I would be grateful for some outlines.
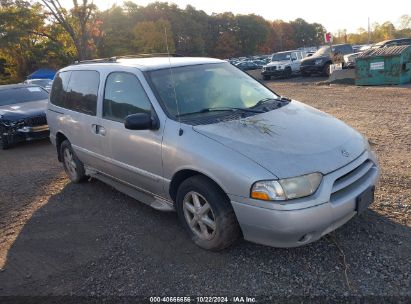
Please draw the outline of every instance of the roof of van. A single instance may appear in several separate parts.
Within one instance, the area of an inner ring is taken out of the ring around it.
[[[204,64],[217,63],[225,63],[227,62],[219,59],[198,57],[151,57],[147,58],[119,58],[114,61],[102,62],[97,62],[93,63],[91,62],[79,63],[66,67],[61,70],[79,70],[87,68],[95,69],[99,67],[110,66],[122,66],[135,67],[141,70],[146,71],[154,70],[163,69],[171,67],[178,67],[183,66]]]

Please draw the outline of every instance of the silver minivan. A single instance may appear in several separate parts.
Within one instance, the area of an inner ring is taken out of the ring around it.
[[[51,140],[56,147],[58,157],[71,181],[76,183],[94,177],[154,208],[166,211],[177,211],[180,220],[194,242],[204,249],[219,250],[230,245],[241,236],[252,242],[278,247],[293,247],[309,243],[336,229],[367,208],[373,202],[375,186],[379,176],[377,160],[365,137],[338,119],[297,101],[280,96],[251,77],[225,61],[207,58],[169,57],[121,58],[78,63],[62,69],[57,73],[53,83],[47,114]]]

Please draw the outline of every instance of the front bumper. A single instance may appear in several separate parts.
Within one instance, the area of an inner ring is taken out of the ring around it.
[[[323,70],[323,66],[321,65],[301,65],[300,68],[300,72],[304,74],[309,74],[322,73]]]
[[[277,69],[275,70],[262,70],[261,75],[266,76],[275,76],[277,77],[285,75],[284,69],[282,70]]]
[[[294,247],[310,243],[333,231],[344,224],[357,214],[356,207],[357,197],[367,189],[376,185],[379,178],[379,169],[375,158],[371,159],[366,151],[364,154],[348,165],[324,176],[322,183],[316,193],[310,197],[297,199],[295,203],[288,202],[281,205],[276,203],[262,202],[250,199],[243,200],[230,196],[233,207],[245,239],[252,242],[275,247]]]
[[[28,126],[17,128],[19,129],[12,129],[4,130],[2,136],[6,139],[9,144],[13,144],[18,142],[35,140],[40,139],[48,138],[50,133],[48,125],[42,125],[40,126],[28,127]]]

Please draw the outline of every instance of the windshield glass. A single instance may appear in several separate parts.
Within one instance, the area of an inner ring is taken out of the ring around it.
[[[328,46],[324,46],[322,47],[315,52],[313,56],[317,56],[328,55],[330,54],[330,47]]]
[[[273,99],[280,98],[278,96],[245,73],[228,63],[193,65],[189,66],[173,68],[172,73],[174,81],[174,87],[171,76],[170,69],[163,69],[149,72],[149,76],[154,87],[153,89],[157,92],[168,113],[175,118],[177,115],[181,115],[199,112],[205,109],[220,108],[249,108],[255,106],[260,100],[269,98]],[[175,97],[177,97],[178,105],[178,112]],[[199,113],[200,116],[206,113]]]
[[[51,80],[47,79],[37,79],[35,80],[31,80],[26,83],[28,83],[38,85],[43,87],[50,86],[51,86],[52,82]]]
[[[39,87],[22,87],[24,88],[19,88],[0,90],[0,106],[15,104],[32,101],[36,101],[41,100],[48,99],[48,93]]]
[[[287,52],[283,53],[277,53],[272,56],[272,61],[285,61],[290,60],[291,56],[291,52]]]

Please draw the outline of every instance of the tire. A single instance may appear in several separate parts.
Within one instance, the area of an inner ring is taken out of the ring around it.
[[[186,179],[179,187],[177,192],[176,205],[178,216],[180,221],[187,231],[195,244],[204,249],[215,251],[221,250],[233,244],[239,237],[242,234],[230,202],[223,191],[214,183],[205,177],[197,175]],[[201,215],[199,212],[202,208],[204,212]],[[194,224],[190,225],[189,220]]]
[[[324,65],[323,70],[323,75],[328,77],[330,76],[330,72],[329,67],[330,69],[330,63],[328,63]]]
[[[263,80],[270,80],[271,78],[271,76],[267,75],[263,75]]]
[[[65,171],[69,178],[73,183],[80,183],[86,179],[84,164],[79,160],[71,146],[70,142],[68,140],[64,140],[61,144],[60,149],[60,153]]]
[[[6,150],[10,147],[9,143],[6,138],[2,137],[0,137],[0,149],[2,150]]]
[[[287,67],[284,71],[284,78],[288,79],[291,78],[292,72],[291,68],[289,67]]]

